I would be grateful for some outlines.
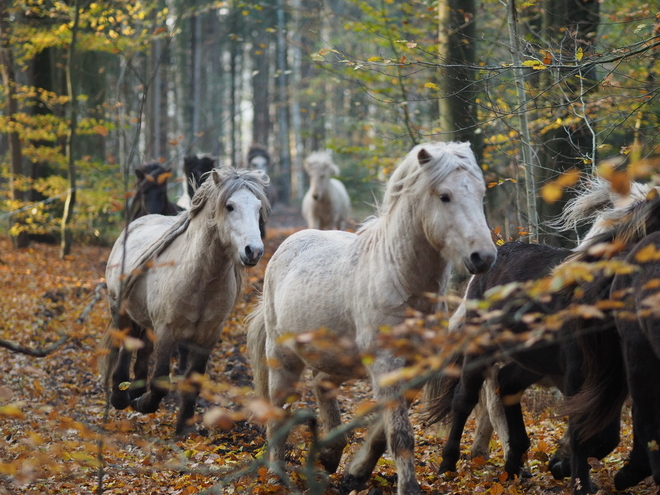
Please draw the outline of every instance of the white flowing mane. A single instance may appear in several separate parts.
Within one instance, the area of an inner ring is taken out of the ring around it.
[[[222,210],[229,197],[241,188],[246,188],[260,200],[262,205],[261,217],[265,222],[270,210],[270,204],[263,189],[269,184],[269,177],[261,170],[238,170],[227,167],[220,169],[215,169],[211,172],[215,177],[211,177],[202,184],[196,191],[191,201],[190,209],[182,212],[176,217],[176,221],[140,256],[133,271],[125,276],[123,283],[123,297],[125,298],[142,274],[144,268],[148,262],[159,255],[171,245],[174,240],[188,230],[192,220],[199,215],[207,203],[212,202],[215,206],[209,220],[216,217]],[[130,235],[131,227],[130,224],[126,232]]]
[[[429,190],[436,187],[453,171],[460,169],[464,169],[479,179],[483,180],[482,172],[471,150],[469,143],[447,142],[432,142],[415,146],[396,167],[386,186],[382,202],[377,209],[377,214],[367,219],[360,227],[358,233],[363,232],[380,217],[384,217],[391,213],[403,196],[418,198]],[[422,148],[429,152],[434,162],[431,167],[424,169],[419,165],[418,154]]]

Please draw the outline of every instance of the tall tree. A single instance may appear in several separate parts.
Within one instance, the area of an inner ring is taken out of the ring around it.
[[[476,99],[480,90],[475,77],[476,41],[476,0],[441,0],[438,4],[438,18],[439,30],[438,55],[440,62],[444,66],[439,72],[439,118],[440,129],[447,140],[470,141],[477,156],[481,146],[481,139],[477,138],[478,123]]]
[[[0,0],[0,65],[3,80],[6,115],[11,126],[15,123],[18,110],[18,102],[16,98],[16,83],[13,54],[9,41],[8,24],[6,3]],[[23,187],[19,187],[19,183],[23,181],[22,158],[22,151],[19,132],[15,129],[9,131],[8,138],[10,161],[10,198],[16,202],[23,202]],[[26,247],[28,243],[27,232],[22,231],[12,238],[15,248]]]
[[[63,258],[71,252],[72,238],[69,225],[71,221],[76,201],[77,175],[75,160],[76,141],[78,117],[77,95],[74,83],[76,76],[76,50],[79,27],[81,4],[82,0],[75,0],[73,19],[71,30],[71,38],[67,52],[66,79],[69,113],[69,131],[66,144],[67,176],[69,188],[66,199],[61,224],[61,244],[60,257]]]

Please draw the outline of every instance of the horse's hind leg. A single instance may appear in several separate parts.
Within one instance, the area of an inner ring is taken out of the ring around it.
[[[154,348],[153,337],[150,333],[141,329],[140,340],[142,342],[142,346],[137,352],[135,361],[133,367],[134,378],[129,389],[130,397],[131,400],[135,399],[143,395],[147,391],[147,387],[149,370],[149,361]]]
[[[191,420],[194,416],[197,398],[199,395],[201,386],[199,381],[190,380],[193,373],[204,374],[206,370],[206,366],[210,355],[210,350],[199,348],[190,348],[189,346],[187,359],[188,361],[188,368],[185,374],[186,380],[182,383],[181,396],[181,403],[176,426],[175,435],[182,436],[189,432],[194,431],[195,427]]]
[[[443,459],[439,468],[439,473],[452,472],[456,471],[456,467],[460,454],[460,444],[463,431],[468,418],[478,402],[481,389],[483,383],[486,370],[485,368],[478,368],[470,369],[469,365],[470,363],[469,357],[466,356],[460,383],[457,387],[452,405],[452,423],[449,435],[443,451]]]
[[[338,402],[336,396],[336,388],[342,383],[335,380],[330,376],[324,373],[316,373],[314,379],[314,389],[319,407],[321,419],[323,425],[324,433],[326,434],[341,425],[341,414]],[[344,449],[348,442],[346,433],[340,435],[336,435],[332,442],[323,448],[319,455],[319,460],[327,472],[332,473],[336,472]]]
[[[142,413],[152,413],[156,411],[162,399],[166,396],[170,389],[170,381],[169,377],[170,371],[170,362],[175,343],[171,335],[165,335],[156,339],[155,348],[155,364],[153,373],[149,385],[149,390],[142,396],[131,401],[131,407],[135,410]]]
[[[132,399],[131,389],[130,368],[133,355],[133,351],[127,350],[123,343],[120,348],[112,351],[119,353],[116,365],[112,374],[112,389],[110,401],[115,409],[122,410],[128,407]],[[136,338],[140,338],[141,327],[124,315],[119,321],[119,328],[125,328],[129,329],[128,337]]]

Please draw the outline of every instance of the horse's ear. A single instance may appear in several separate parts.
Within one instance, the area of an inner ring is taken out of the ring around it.
[[[418,153],[418,160],[420,165],[424,165],[428,163],[432,160],[432,157],[425,148],[421,148],[419,152]]]
[[[221,179],[217,169],[216,170],[215,168],[211,170],[211,174],[210,174],[215,184],[218,185],[221,181]]]
[[[336,164],[332,163],[331,166],[331,172],[333,176],[339,176],[340,174],[340,170],[338,166]]]

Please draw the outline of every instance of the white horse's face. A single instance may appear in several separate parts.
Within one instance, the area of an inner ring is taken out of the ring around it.
[[[266,157],[259,155],[255,156],[254,156],[250,162],[250,168],[258,170],[260,170],[266,173],[268,172],[267,167],[268,169],[268,160]]]
[[[247,266],[255,266],[264,253],[264,247],[260,233],[260,218],[262,205],[260,200],[248,190],[243,188],[235,192],[227,201],[225,205],[220,205],[224,210],[224,220],[220,223],[230,239],[236,254],[241,263]]]
[[[320,169],[313,169],[308,172],[310,181],[310,193],[313,199],[317,201],[324,197],[329,188],[329,185],[331,177],[331,171],[325,167]]]
[[[491,267],[497,257],[497,250],[486,221],[483,205],[485,186],[483,180],[463,169],[459,169],[450,173],[435,190],[431,191],[427,198],[428,204],[424,206],[432,214],[422,217],[426,219],[423,227],[427,238],[432,245],[457,268],[463,266],[472,274],[483,273]]]

